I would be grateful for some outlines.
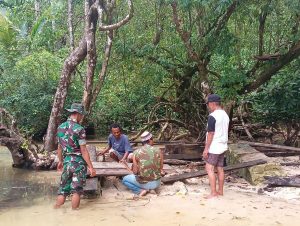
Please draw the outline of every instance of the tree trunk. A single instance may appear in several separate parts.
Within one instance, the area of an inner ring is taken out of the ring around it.
[[[6,110],[0,107],[0,144],[7,147],[11,153],[13,161],[13,167],[31,167],[32,163],[39,159],[33,147],[31,147],[31,141],[22,136],[17,127],[16,121],[12,115]]]
[[[72,73],[73,73],[77,65],[85,59],[87,52],[87,48],[86,41],[85,36],[81,41],[79,45],[70,55],[66,60],[64,64],[60,79],[54,99],[53,105],[51,113],[49,120],[47,132],[45,140],[45,151],[54,151],[57,147],[56,140],[56,136],[57,128],[60,122],[60,117],[63,110],[64,105],[67,94],[68,89],[70,82]]]
[[[86,74],[85,85],[83,95],[83,102],[82,100],[85,110],[87,111],[89,110],[90,104],[92,97],[93,85],[95,68],[96,68],[97,59],[96,50],[96,43],[95,36],[97,21],[97,16],[92,14],[95,14],[93,13],[92,12],[87,21],[87,26],[88,28],[86,36],[87,44],[87,70]]]

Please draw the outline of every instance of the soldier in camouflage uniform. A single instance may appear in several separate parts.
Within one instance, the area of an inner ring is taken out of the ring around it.
[[[84,114],[84,109],[82,105],[74,103],[71,108],[66,110],[72,113],[71,114],[67,121],[61,124],[58,128],[57,134],[58,140],[58,148],[57,152],[59,161],[57,168],[60,172],[62,170],[61,180],[59,188],[57,200],[55,206],[57,208],[64,204],[67,195],[72,194],[72,209],[78,209],[80,202],[80,195],[82,194],[86,179],[87,168],[89,169],[91,176],[95,176],[95,171],[90,160],[89,154],[86,145],[86,136],[84,128],[79,124]]]
[[[164,174],[163,169],[163,156],[161,151],[157,148],[153,147],[153,139],[152,134],[146,131],[141,135],[141,139],[143,144],[143,147],[135,151],[133,155],[133,161],[132,170],[134,174],[128,175],[123,178],[122,183],[136,194],[140,196],[146,195],[149,190],[153,190],[159,187],[161,183],[161,175]]]

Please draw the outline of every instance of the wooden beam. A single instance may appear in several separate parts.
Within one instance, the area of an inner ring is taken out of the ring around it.
[[[277,152],[273,153],[269,152],[268,153],[264,153],[266,156],[271,157],[281,157],[296,156],[300,156],[300,152]]]
[[[194,154],[165,154],[164,157],[166,159],[174,159],[185,160],[189,160],[202,159],[202,152],[198,154],[192,153]]]
[[[99,184],[98,182],[98,178],[96,177],[92,177],[94,178],[87,178],[86,180],[86,184],[83,189],[84,189],[85,193],[87,191],[97,191],[98,189]],[[89,151],[90,160],[92,161],[96,161],[97,158],[96,153],[96,147],[92,145],[87,145],[88,153]]]
[[[154,145],[159,144],[157,145],[164,144],[179,144],[183,142],[177,141],[156,141],[155,140]],[[106,140],[89,140],[88,139],[87,144],[108,144],[108,141]],[[143,142],[139,141],[129,141],[130,143],[135,144],[140,144]]]
[[[124,165],[124,164],[117,162],[92,162],[94,168],[97,169],[126,169]],[[166,164],[164,164],[163,169],[171,169],[173,168]],[[127,163],[130,168],[131,168],[132,164],[133,163]]]
[[[204,170],[194,172],[181,174],[162,178],[162,182],[167,183],[178,181],[191,178],[204,176],[208,173]],[[260,160],[256,160],[242,163],[230,166],[224,167],[224,171],[230,171],[244,168],[262,164],[265,164],[267,161],[259,159]]]
[[[255,142],[241,141],[238,142],[241,143],[246,143],[253,147],[263,147],[277,149],[293,151],[297,151],[300,152],[300,148],[293,147],[281,145],[268,144]]]
[[[173,165],[186,165],[192,162],[190,161],[188,161],[176,159],[164,159],[164,163],[166,164]]]
[[[289,162],[287,163],[280,163],[280,165],[285,166],[299,166],[300,164],[300,162]]]
[[[254,148],[259,151],[264,153],[266,152],[270,152],[270,153],[274,152],[278,152],[293,153],[300,153],[300,151],[296,150],[297,151],[293,150],[280,149],[274,148],[269,148],[265,147],[251,146]]]

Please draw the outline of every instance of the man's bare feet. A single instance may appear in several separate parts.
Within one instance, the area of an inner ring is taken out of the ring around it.
[[[219,196],[223,196],[223,192],[217,191],[219,192],[217,192]]]
[[[208,199],[217,198],[219,194],[217,193],[212,193],[208,195],[203,198]]]
[[[141,190],[141,191],[139,195],[140,197],[145,196],[148,192],[148,190]]]

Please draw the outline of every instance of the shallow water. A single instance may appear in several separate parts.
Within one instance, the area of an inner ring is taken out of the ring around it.
[[[46,172],[40,171],[38,172],[30,170],[13,168],[12,165],[12,159],[11,155],[9,151],[6,147],[0,146],[0,212],[7,208],[21,207],[25,207],[33,205],[41,198],[45,200],[53,200],[57,191],[57,187],[59,178],[59,174],[55,171],[51,172]]]

